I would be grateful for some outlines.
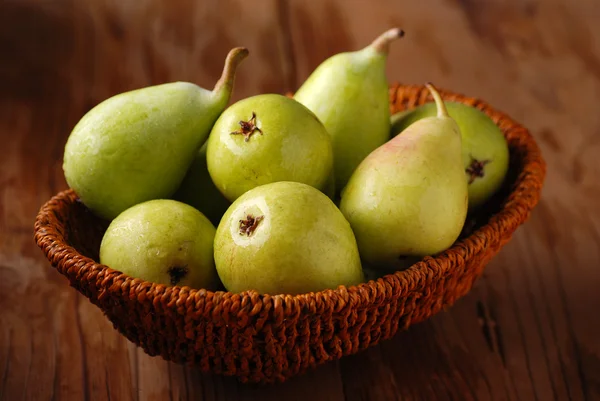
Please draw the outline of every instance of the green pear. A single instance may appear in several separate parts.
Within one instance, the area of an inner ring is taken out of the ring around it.
[[[214,237],[216,230],[210,221],[200,212],[191,206],[174,200],[158,199],[143,202],[127,209],[112,220],[102,239],[100,249],[100,263],[130,276],[158,284],[186,286],[196,289],[216,289],[219,282],[214,264],[213,253]]]
[[[67,183],[77,194],[85,205],[100,217],[110,220],[131,206],[147,200],[170,197],[181,183],[198,150],[206,140],[215,121],[228,104],[232,92],[237,65],[249,54],[246,48],[234,48],[228,54],[222,75],[212,92],[189,82],[176,82],[157,85],[118,94],[102,102],[86,113],[73,129],[65,146],[63,168]]]
[[[205,143],[198,152],[181,185],[173,196],[173,199],[181,201],[194,207],[204,214],[216,227],[219,223],[221,218],[231,203],[223,196],[213,182],[208,171],[206,159],[206,155],[207,143]]]
[[[337,192],[336,190],[335,175],[332,167],[331,171],[329,175],[328,180],[323,191],[327,196],[335,202],[337,200],[336,196]]]
[[[295,99],[313,111],[322,122],[332,138],[334,153],[334,170],[337,190],[342,190],[354,170],[369,153],[386,142],[390,136],[389,88],[386,74],[386,64],[390,43],[404,34],[402,30],[394,28],[382,34],[369,45],[358,51],[338,53],[322,62],[311,74],[294,95]]]
[[[291,181],[304,183],[323,191],[330,187],[330,177],[333,166],[333,154],[331,140],[324,126],[310,110],[293,99],[277,94],[261,94],[240,100],[226,109],[221,115],[213,127],[207,143],[207,164],[209,173],[215,185],[226,198],[232,202],[247,191],[258,186],[278,181]]]
[[[342,194],[340,209],[350,223],[355,234],[362,259],[374,268],[393,268],[404,262],[406,258],[436,254],[450,247],[458,237],[466,219],[468,204],[468,191],[462,162],[461,135],[458,125],[448,114],[439,94],[431,84],[426,84],[436,101],[438,112],[436,116],[420,119],[398,135],[368,155],[355,171]]]
[[[214,245],[214,254],[217,272],[225,288],[233,292],[252,290],[272,295],[279,294],[298,294],[336,288],[341,285],[355,285],[364,281],[356,240],[349,224],[330,198],[312,186],[296,182],[279,181],[257,187],[246,192],[229,207],[217,229]]]
[[[483,112],[469,105],[460,102],[444,101],[449,115],[457,122],[460,129],[462,138],[462,156],[466,179],[468,183],[469,201],[469,209],[474,210],[480,207],[499,190],[504,181],[509,165],[509,150],[507,142],[500,128]],[[420,119],[436,115],[437,108],[434,102],[429,102],[411,110],[406,110],[395,114],[391,117],[392,127],[391,135],[395,136],[406,129],[410,125]]]

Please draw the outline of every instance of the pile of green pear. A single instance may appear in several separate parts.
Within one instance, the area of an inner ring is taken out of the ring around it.
[[[265,92],[231,103],[236,72],[250,51],[240,46],[228,52],[221,76],[211,91],[189,82],[172,82],[133,90],[110,97],[89,110],[74,127],[65,145],[63,168],[68,185],[91,212],[108,222],[99,249],[99,263],[133,277],[161,285],[236,292],[253,290],[263,294],[300,294],[361,284],[374,272],[382,274],[403,269],[418,259],[445,251],[457,241],[470,213],[483,207],[501,187],[508,169],[509,150],[500,128],[484,113],[469,105],[444,101],[432,83],[425,84],[432,99],[421,106],[391,115],[385,65],[392,42],[404,35],[399,28],[387,30],[362,49],[332,55],[314,70],[293,96]]]

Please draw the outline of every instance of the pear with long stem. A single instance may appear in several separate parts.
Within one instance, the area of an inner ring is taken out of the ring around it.
[[[437,106],[437,115],[421,119],[407,127],[403,132],[369,154],[352,175],[342,196],[340,208],[352,227],[356,237],[362,259],[374,268],[397,268],[406,259],[436,254],[449,248],[457,239],[465,222],[468,206],[468,191],[462,160],[461,135],[459,126],[448,114],[440,95],[433,85],[427,84]]]
[[[331,137],[334,151],[334,170],[336,187],[338,192],[343,189],[354,170],[369,153],[386,142],[390,136],[389,87],[386,75],[386,63],[391,43],[405,34],[400,28],[393,28],[383,33],[370,44],[358,51],[338,53],[324,61],[315,69],[294,95],[295,99],[314,112],[323,123]]]
[[[228,105],[233,88],[237,67],[249,53],[246,48],[236,47],[228,53],[221,77],[211,91],[189,82],[176,82],[161,84],[121,93],[103,101],[82,117],[71,133],[65,146],[63,168],[67,183],[77,194],[83,203],[97,215],[105,219],[112,219],[131,206],[149,200],[170,197],[178,188],[200,147],[206,142],[213,124]]]

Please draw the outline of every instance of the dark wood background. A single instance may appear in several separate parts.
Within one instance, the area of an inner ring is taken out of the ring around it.
[[[600,6],[597,0],[427,0],[419,1],[301,0],[151,1],[117,0],[0,0],[0,400],[357,400],[600,400],[600,156]],[[32,240],[33,220],[40,206],[53,194],[66,187],[61,168],[62,150],[70,130],[87,109],[113,94],[137,87],[174,80],[189,80],[210,88],[218,78],[226,52],[233,46],[247,46],[252,54],[240,67],[233,100],[263,92],[293,91],[323,59],[337,52],[361,48],[390,26],[402,26],[408,35],[393,45],[388,66],[389,81],[420,84],[430,80],[441,87],[480,97],[527,126],[539,142],[549,167],[542,202],[469,293],[450,309],[374,348],[320,368],[282,384],[265,387],[239,384],[235,379],[204,374],[145,355],[121,337],[95,307],[67,285],[66,280],[51,268]]]

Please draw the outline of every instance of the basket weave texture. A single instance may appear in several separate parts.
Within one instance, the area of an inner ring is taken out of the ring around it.
[[[262,295],[253,291],[235,293],[159,285],[135,279],[97,263],[100,241],[108,223],[97,218],[80,202],[72,190],[61,191],[42,206],[35,222],[35,240],[55,269],[68,278],[70,284],[100,308],[118,331],[149,354],[179,363],[199,366],[202,371],[236,376],[243,382],[270,382],[283,381],[308,369],[370,347],[450,306],[469,291],[489,260],[508,242],[518,226],[525,222],[539,200],[546,169],[540,150],[527,129],[483,101],[440,89],[440,93],[445,100],[462,102],[482,110],[500,127],[508,141],[511,158],[508,176],[504,187],[477,216],[472,217],[472,225],[451,248],[435,257],[427,257],[404,271],[396,272],[354,287],[344,287],[296,296],[284,295]],[[433,100],[425,86],[393,84],[389,89],[392,114]]]

